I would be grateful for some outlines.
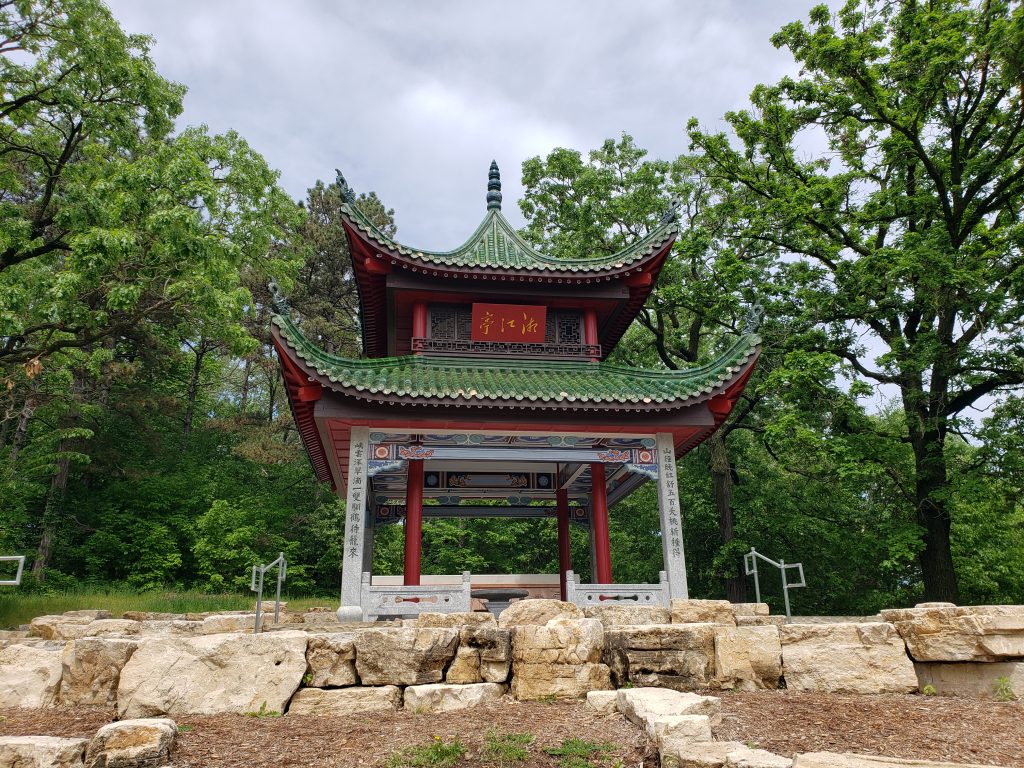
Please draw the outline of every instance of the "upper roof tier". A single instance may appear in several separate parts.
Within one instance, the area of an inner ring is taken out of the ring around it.
[[[396,354],[394,335],[387,330],[395,324],[394,307],[410,299],[407,294],[395,302],[395,290],[443,291],[465,292],[475,301],[489,301],[486,292],[514,288],[523,300],[530,298],[531,289],[543,304],[542,293],[550,297],[552,290],[571,289],[562,295],[585,303],[597,286],[621,286],[624,295],[598,309],[599,337],[604,356],[609,354],[648,297],[667,254],[679,233],[675,207],[670,207],[660,221],[645,237],[614,253],[582,259],[559,259],[540,252],[524,239],[501,213],[500,178],[496,162],[492,162],[489,175],[486,212],[480,225],[461,246],[445,252],[406,246],[379,230],[358,207],[355,195],[339,173],[338,182],[342,197],[342,219],[350,241],[352,261],[360,295],[364,350],[370,358]]]
[[[613,254],[583,259],[560,259],[541,253],[519,235],[501,212],[500,182],[496,162],[491,163],[487,211],[482,222],[464,244],[450,251],[435,251],[410,247],[397,242],[376,228],[357,206],[355,196],[339,176],[339,182],[342,186],[343,210],[354,226],[368,238],[397,256],[425,265],[452,268],[487,269],[562,274],[604,274],[621,271],[657,253],[665,243],[675,238],[679,230],[674,209],[670,209],[655,228],[643,238]]]

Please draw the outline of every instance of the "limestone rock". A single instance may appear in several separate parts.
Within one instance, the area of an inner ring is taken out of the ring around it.
[[[302,623],[309,625],[329,625],[338,623],[338,617],[334,610],[328,611],[312,611],[302,614]]]
[[[88,745],[85,758],[85,768],[156,768],[168,764],[177,739],[177,725],[173,720],[166,718],[150,718],[118,721],[101,727]]]
[[[556,618],[582,619],[584,615],[581,609],[571,603],[550,599],[525,599],[513,603],[500,614],[498,621],[499,627],[506,628],[522,625],[543,625]]]
[[[736,625],[735,615],[733,611],[733,604],[726,600],[694,600],[672,599],[670,603],[671,609],[671,623],[675,624],[694,623],[708,623],[732,626]]]
[[[671,620],[671,611],[665,607],[619,604],[615,605],[605,605],[589,606],[584,609],[585,617],[598,619],[606,629],[619,626],[645,625],[652,624],[669,624]]]
[[[512,631],[505,629],[499,629],[494,623],[482,622],[477,625],[464,627],[459,632],[459,645],[455,660],[448,670],[446,681],[452,683],[472,683],[481,682],[502,683],[507,681],[512,657],[511,646]]]
[[[793,760],[763,750],[750,748],[740,742],[688,742],[662,752],[661,761],[663,768],[790,768],[794,766]]]
[[[731,609],[734,615],[737,619],[742,616],[751,617],[751,616],[766,617],[770,615],[770,609],[767,603],[731,603]]]
[[[89,621],[108,619],[112,618],[110,611],[102,609],[78,609],[64,612],[62,616],[72,619],[85,619]]]
[[[962,607],[942,603],[920,605],[912,609],[882,611],[883,618],[894,623],[897,630],[904,640],[910,656],[917,662],[954,661],[994,662],[1024,658],[1024,606],[996,606]]]
[[[612,714],[618,712],[617,699],[617,692],[614,690],[600,690],[596,691],[589,691],[586,695],[586,708],[598,714]]]
[[[49,640],[68,639],[63,636],[66,629],[61,629],[62,625],[74,626],[79,625],[83,627],[96,619],[92,615],[84,616],[68,616],[60,614],[57,615],[44,615],[33,618],[29,624],[28,632],[30,637],[37,637]]]
[[[205,635],[239,632],[254,632],[256,616],[253,612],[252,614],[223,614],[204,617],[198,633]],[[265,614],[262,618],[261,624],[268,622]],[[272,621],[272,612],[270,620]]]
[[[610,665],[617,687],[630,683],[639,686],[653,686],[685,691],[703,689],[713,684],[715,677],[715,635],[717,627],[712,624],[672,624],[614,628],[606,631],[604,661]]]
[[[51,706],[56,702],[60,687],[62,671],[61,657],[64,648],[60,645],[50,644],[39,645],[15,644],[0,650],[0,707],[20,707],[31,708]]]
[[[543,625],[526,624],[512,627],[512,659],[516,662],[554,664],[600,663],[604,644],[604,628],[598,619],[574,619],[556,618]]]
[[[987,768],[983,765],[910,760],[844,753],[818,752],[798,755],[793,763],[793,768],[889,768],[893,766],[902,766],[906,768]]]
[[[736,615],[736,624],[741,627],[750,626],[774,626],[779,627],[783,626],[787,623],[785,616],[756,616]]]
[[[594,690],[612,690],[609,668],[605,665],[592,663],[578,664],[541,664],[514,662],[512,669],[512,678],[511,691],[515,699],[522,700],[533,700],[551,696],[558,698],[580,698]]]
[[[186,615],[182,613],[152,612],[145,611],[125,611],[122,615],[123,619],[143,622],[156,621],[166,621],[185,620]]]
[[[356,654],[356,668],[363,685],[373,686],[388,685],[414,685],[441,682],[445,667],[454,659],[459,636],[458,630],[447,628],[427,629],[395,628],[380,630],[370,630],[357,633],[355,640]]]
[[[0,766],[8,766],[12,768],[82,768],[84,754],[89,740],[78,738],[62,738],[47,736],[0,736]]]
[[[321,688],[350,686],[358,684],[355,665],[355,654],[354,633],[349,632],[310,635],[306,651],[307,673],[313,677],[305,683],[309,687]]]
[[[416,626],[428,628],[460,628],[468,626],[486,626],[497,627],[497,620],[490,612],[457,612],[448,614],[427,612],[419,615],[415,620]]]
[[[464,709],[498,701],[506,691],[507,685],[495,683],[479,683],[464,685],[440,684],[430,684],[407,687],[404,692],[404,708],[417,713],[437,713]]]
[[[917,690],[917,680],[912,663],[906,654],[903,642],[891,624],[885,623],[789,625],[780,628],[784,676],[787,687],[792,690],[863,694],[888,693],[907,693]]]
[[[287,714],[345,716],[366,712],[398,709],[402,704],[402,690],[393,684],[379,687],[353,687],[329,690],[310,688],[301,689],[293,696]]]
[[[683,745],[693,742],[708,742],[713,740],[713,736],[710,718],[705,715],[667,715],[656,718],[652,723],[653,738],[658,747],[660,752],[669,752],[680,749]]]
[[[951,696],[962,696],[985,699],[1000,699],[1011,695],[1024,700],[1024,662],[966,662],[950,663],[914,663],[920,690],[930,685],[938,695]]]
[[[721,723],[721,703],[718,698],[660,688],[620,688],[617,693],[617,706],[627,719],[646,730],[649,735],[654,736],[654,723],[660,718],[669,716],[700,715],[708,717],[712,726]]]
[[[752,690],[777,688],[782,674],[782,652],[778,628],[771,626],[755,626],[751,627],[722,627],[717,629],[715,635],[715,674],[717,683],[722,687],[748,691]]]
[[[115,704],[121,671],[138,646],[136,640],[86,637],[68,643],[62,654],[62,673],[59,696],[60,704],[67,704],[95,706],[111,706]]]
[[[464,646],[460,644],[456,651],[455,658],[445,674],[445,681],[452,684],[473,684],[483,682],[480,666],[480,659],[479,650]]]
[[[118,713],[122,719],[165,715],[236,713],[264,710],[282,712],[299,685],[306,670],[306,633],[282,631],[257,635],[237,634],[210,635],[192,638],[154,638],[140,645],[121,671],[117,697]]]

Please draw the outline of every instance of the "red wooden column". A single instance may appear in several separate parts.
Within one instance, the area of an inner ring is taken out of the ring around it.
[[[591,509],[591,522],[595,545],[594,583],[603,584],[612,584],[606,480],[604,463],[591,463],[592,484]]]
[[[427,306],[425,302],[420,301],[413,304],[412,321],[412,338],[425,338],[427,335]],[[416,354],[421,354],[417,351]]]
[[[598,338],[596,312],[592,309],[587,309],[584,313],[584,343],[590,345],[596,345],[599,343]],[[599,362],[598,358],[592,357],[590,362]]]
[[[420,586],[423,493],[424,481],[424,468],[422,460],[409,460],[407,476],[404,563],[404,586]]]
[[[572,568],[571,559],[569,519],[568,489],[558,489],[556,493],[557,521],[560,579],[560,594],[562,602],[567,600],[566,572]]]

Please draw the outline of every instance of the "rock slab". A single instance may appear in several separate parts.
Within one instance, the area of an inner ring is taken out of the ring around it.
[[[790,768],[794,765],[793,760],[763,750],[751,748],[740,742],[690,742],[680,745],[677,749],[665,750],[661,756],[663,768]]]
[[[609,668],[604,664],[591,663],[581,664],[554,664],[515,662],[512,668],[511,694],[518,700],[535,700],[548,697],[563,698],[583,698],[589,691],[613,689]]]
[[[177,726],[173,720],[167,718],[128,719],[108,724],[99,729],[89,744],[85,756],[85,768],[157,768],[169,764],[177,736]]]
[[[711,725],[718,725],[721,721],[721,703],[718,698],[660,688],[649,687],[645,688],[620,688],[617,693],[617,707],[628,720],[645,729],[648,734],[653,737],[655,732],[654,724],[659,718],[686,715],[700,715],[708,717]]]
[[[402,701],[402,693],[399,687],[392,685],[375,687],[353,687],[327,690],[315,688],[307,688],[299,690],[292,699],[288,711],[288,715],[317,715],[344,716],[367,712],[399,709]]]
[[[503,628],[529,624],[542,625],[555,618],[581,619],[585,618],[582,610],[574,604],[552,599],[525,599],[512,603],[509,607],[502,611],[498,619],[499,626]]]
[[[920,605],[914,608],[882,611],[883,620],[892,622],[905,641],[910,656],[917,662],[949,662],[962,661],[989,662],[1004,661],[1024,658],[1024,606],[993,606],[959,607],[952,604],[932,603]]]
[[[407,687],[404,692],[404,708],[417,713],[436,713],[460,710],[498,701],[506,691],[507,685],[495,683],[478,683],[465,685],[439,684],[431,684]]]
[[[675,624],[694,623],[709,623],[730,626],[736,626],[736,622],[733,604],[726,600],[694,600],[672,599],[670,603],[671,623]]]
[[[441,682],[445,669],[454,658],[459,638],[459,631],[453,628],[396,628],[358,632],[355,639],[356,656],[355,663],[360,682],[366,686],[401,685],[417,685]]]
[[[59,696],[59,703],[90,706],[113,706],[116,702],[117,692],[121,671],[138,646],[137,642],[125,639],[87,637],[69,642],[62,653],[62,673]]]
[[[57,702],[61,682],[63,645],[45,644],[39,646],[15,643],[0,650],[0,707],[17,707],[34,708],[51,706]]]
[[[894,766],[902,766],[906,768],[986,768],[986,766],[970,764],[909,760],[844,753],[818,752],[798,755],[793,764],[793,768],[890,768]]]
[[[12,768],[82,768],[84,753],[89,742],[85,739],[77,738],[62,738],[46,736],[0,736],[0,766]]]
[[[787,688],[793,690],[851,694],[909,693],[917,690],[918,683],[913,664],[907,656],[903,641],[891,623],[838,623],[834,624],[790,624],[780,628],[783,668]]]
[[[454,660],[448,669],[445,678],[446,682],[456,684],[470,684],[482,682],[503,683],[507,681],[512,657],[511,648],[511,631],[507,629],[499,629],[492,621],[464,627],[459,630],[459,643]]]
[[[144,643],[138,648],[121,671],[117,696],[118,715],[121,719],[198,714],[240,713],[259,711],[283,712],[305,673],[307,636],[304,632],[284,631],[257,635],[233,634],[212,635],[192,638],[155,638]]]
[[[617,686],[622,687],[628,683],[643,687],[649,686],[668,688],[680,691],[690,691],[707,688],[715,683],[715,640],[717,625],[705,624],[652,625],[614,628],[606,631],[604,660],[610,667]]]
[[[782,648],[778,629],[773,626],[748,626],[744,627],[722,627],[717,629],[715,635],[715,682],[721,687],[747,691],[778,688],[782,672]]]
[[[306,651],[307,671],[308,678],[305,684],[309,687],[322,688],[352,686],[358,683],[355,664],[355,654],[354,633],[331,633],[310,635]]]
[[[946,696],[963,696],[983,699],[1004,700],[1012,698],[1024,699],[1024,662],[968,662],[948,663],[914,663],[920,689],[923,693],[926,686],[931,686],[936,694]]]

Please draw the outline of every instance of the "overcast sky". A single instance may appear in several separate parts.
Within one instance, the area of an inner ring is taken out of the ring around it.
[[[258,0],[111,0],[112,11],[127,31],[148,33],[156,39],[153,55],[162,75],[188,86],[183,123],[207,123],[214,132],[236,129],[280,171],[282,185],[298,200],[318,178],[330,181],[339,167],[357,192],[374,190],[396,213],[400,240],[415,247],[445,249],[461,244],[483,217],[488,164],[496,158],[503,173],[504,213],[519,226],[520,163],[559,146],[586,151],[626,131],[655,157],[672,158],[688,149],[684,128],[691,115],[714,128],[727,110],[743,107],[754,84],[773,81],[796,69],[786,51],[775,51],[768,38],[785,23],[804,18],[815,0],[618,0],[484,2],[477,0],[350,2]]]

